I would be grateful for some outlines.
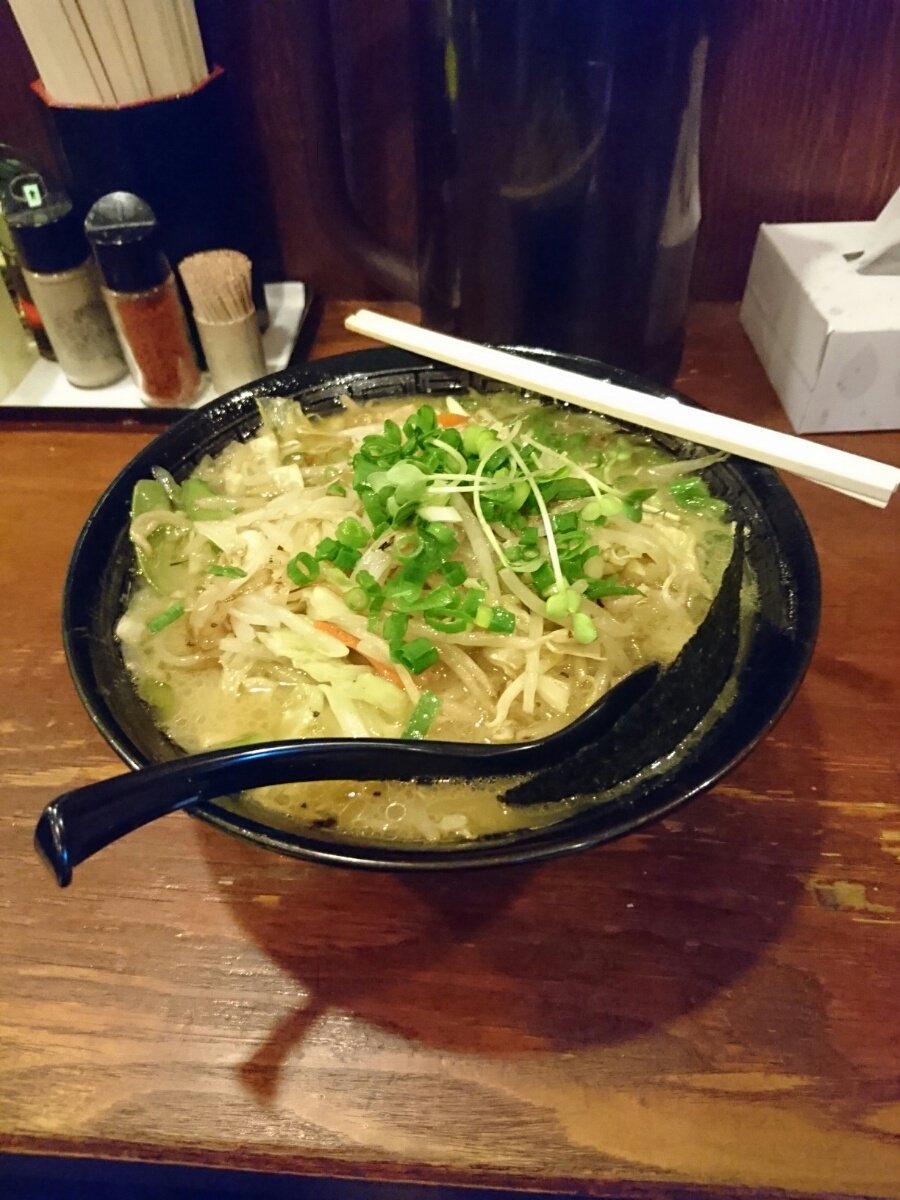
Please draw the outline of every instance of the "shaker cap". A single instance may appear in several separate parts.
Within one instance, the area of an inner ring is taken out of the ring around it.
[[[68,196],[61,192],[48,192],[41,176],[34,172],[26,172],[10,180],[4,189],[2,212],[11,231],[23,266],[36,274],[52,274],[65,272],[81,266],[90,253],[79,219]]]
[[[90,242],[105,285],[111,291],[128,293],[143,292],[159,286],[168,278],[171,268],[160,242],[158,225],[154,212],[146,202],[132,193],[117,191],[104,195],[90,208],[84,223],[84,230]]]

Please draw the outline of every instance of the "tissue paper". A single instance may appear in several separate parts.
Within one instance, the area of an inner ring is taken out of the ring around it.
[[[861,257],[853,262],[857,272],[867,274],[877,274],[900,275],[900,189],[898,189],[882,210],[878,217],[871,224],[864,238]]]
[[[900,428],[900,220],[900,193],[894,196],[876,221],[766,225],[760,227],[740,316],[796,433]]]

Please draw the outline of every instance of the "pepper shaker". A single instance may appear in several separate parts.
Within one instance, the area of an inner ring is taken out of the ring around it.
[[[183,407],[195,399],[201,387],[201,374],[197,366],[174,274],[160,243],[158,225],[151,207],[140,198],[128,192],[111,192],[97,201],[88,213],[84,226],[103,280],[103,294],[125,350],[131,371],[146,404],[161,407]]]
[[[80,223],[65,193],[46,193],[39,175],[18,178],[6,195],[12,197],[5,214],[20,260],[22,272],[58,362],[68,381],[75,386],[90,388],[106,386],[125,375],[126,366],[116,334],[101,296],[98,275]]]

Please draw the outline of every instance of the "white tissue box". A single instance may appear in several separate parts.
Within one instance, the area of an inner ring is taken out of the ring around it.
[[[900,429],[900,275],[860,274],[846,256],[859,256],[874,222],[761,225],[741,309],[741,321],[760,358],[796,433]]]

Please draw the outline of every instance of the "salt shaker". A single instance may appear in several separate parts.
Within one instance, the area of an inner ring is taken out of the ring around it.
[[[126,354],[133,376],[147,405],[162,407],[181,407],[190,404],[201,388],[201,375],[196,362],[175,278],[160,242],[158,224],[148,203],[128,192],[112,192],[97,200],[88,213],[84,226],[103,280],[103,293]]]
[[[40,179],[35,176],[29,185],[23,182],[17,204],[7,206],[6,218],[14,239],[24,277],[60,367],[71,385],[87,388],[101,387],[116,381],[126,373],[126,366],[118,340],[100,292],[98,275],[79,221],[67,196],[62,193],[45,193]]]

